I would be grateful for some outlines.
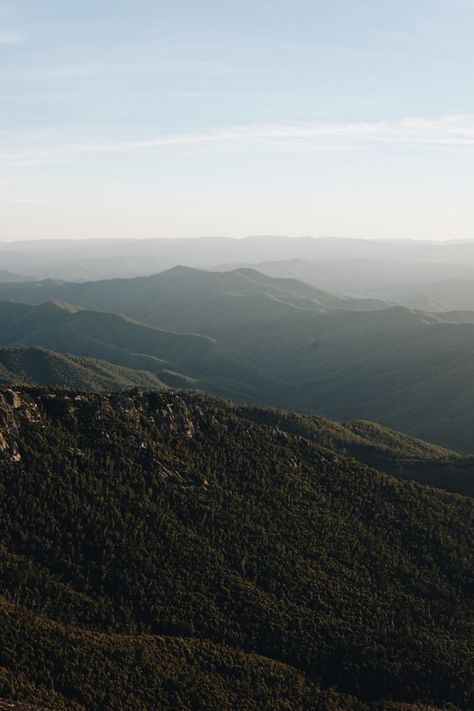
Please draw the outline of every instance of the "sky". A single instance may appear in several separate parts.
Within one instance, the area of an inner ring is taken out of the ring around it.
[[[379,238],[474,239],[474,0],[330,0],[199,0],[0,0],[0,240],[48,238],[238,236],[273,234]]]

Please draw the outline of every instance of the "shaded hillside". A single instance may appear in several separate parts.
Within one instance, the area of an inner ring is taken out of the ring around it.
[[[0,410],[2,420],[0,522],[3,547],[0,551],[3,693],[58,708],[117,709],[179,708],[320,709],[396,709],[393,701],[470,710],[474,702],[472,600],[473,563],[471,547],[474,506],[470,499],[394,479],[320,446],[317,441],[250,421],[230,405],[198,395],[169,393],[98,395],[7,390],[1,395]]]
[[[151,389],[161,389],[165,387],[163,382],[151,373],[125,368],[92,358],[81,358],[33,347],[31,348],[0,348],[0,384],[7,385],[48,385],[62,387],[76,388],[82,390],[120,390],[138,386]]]
[[[0,287],[0,294],[17,292],[19,298],[37,300],[45,296],[62,296],[87,308],[115,310],[153,326],[153,346],[145,336],[144,325],[133,325],[110,315],[92,315],[89,310],[74,317],[74,336],[63,338],[56,325],[53,336],[45,340],[42,328],[24,334],[14,330],[15,341],[1,335],[3,345],[21,344],[34,345],[105,359],[125,366],[149,370],[165,380],[155,359],[165,360],[167,368],[194,380],[194,386],[237,399],[321,414],[338,420],[367,419],[468,454],[473,450],[474,410],[474,325],[467,311],[434,314],[399,306],[360,312],[360,302],[331,295],[294,279],[273,279],[247,269],[224,274],[177,268],[154,277],[75,284],[56,284]],[[102,334],[121,331],[119,344]],[[164,336],[164,330],[199,335],[193,336]],[[78,322],[84,323],[78,341]]]
[[[177,387],[201,387],[217,390],[232,395],[235,389],[241,397],[253,393],[252,388],[269,381],[250,365],[206,336],[182,334],[146,326],[116,314],[78,309],[69,305],[50,303],[33,306],[8,302],[0,302],[0,346],[33,346],[83,357],[98,358],[123,367],[149,371],[166,384]]]
[[[196,309],[189,318],[187,307],[177,313],[174,327],[184,331],[190,328],[213,337],[247,358],[278,383],[270,398],[266,396],[259,401],[289,409],[316,412],[339,420],[366,419],[457,450],[471,452],[473,447],[474,409],[474,325],[466,321],[465,314],[432,314],[396,307],[370,312],[289,310],[261,307],[265,297],[261,297],[259,306],[238,304],[235,298],[231,308],[218,299],[203,308],[201,318]],[[171,320],[165,319],[167,327],[171,327]]]
[[[376,314],[338,314],[333,316],[323,315],[315,329],[317,337],[311,344],[308,337],[301,338],[296,355],[290,356],[291,345],[281,352],[280,361],[292,358],[294,369],[299,368],[300,381],[284,403],[286,407],[316,411],[339,420],[352,419],[368,419],[454,449],[469,452],[473,449],[474,361],[474,326],[468,323],[441,322],[431,315],[409,311],[400,307]]]

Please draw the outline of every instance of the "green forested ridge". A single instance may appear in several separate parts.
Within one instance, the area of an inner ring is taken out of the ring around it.
[[[81,358],[36,347],[26,348],[0,348],[0,385],[43,385],[60,386],[85,390],[119,390],[138,386],[154,389],[161,389],[165,387],[164,383],[151,373],[122,367],[104,361],[91,358]]]
[[[474,504],[471,499],[395,479],[320,445],[315,430],[308,437],[262,421],[228,403],[187,392],[87,394],[22,389],[1,393],[0,483],[1,591],[0,697],[17,697],[49,708],[126,709],[173,708],[326,709],[403,709],[405,704],[470,710],[474,704],[472,612],[473,561],[471,547]]]
[[[289,433],[296,434],[315,440],[320,444],[332,449],[349,454],[365,451],[394,458],[434,461],[453,461],[461,457],[453,451],[403,434],[369,421],[336,422],[323,417],[300,414],[283,410],[248,406],[235,406],[236,411],[240,416],[280,428]]]
[[[280,410],[248,406],[236,406],[236,411],[244,418],[279,429],[288,433],[305,437],[344,455],[353,457],[380,470],[404,479],[410,479],[469,496],[474,496],[474,461],[472,457],[463,457],[455,452],[386,428],[376,423],[365,421],[356,421],[341,423],[322,417],[301,414]]]
[[[323,445],[398,477],[411,479],[468,495],[474,496],[474,461],[470,458],[464,458],[452,451],[394,431],[371,422],[359,421],[340,423],[322,417],[291,413],[286,411],[241,405],[237,410],[243,417],[312,439]],[[36,347],[17,347],[13,348],[0,348],[0,385],[48,385],[58,387],[72,387],[88,391],[122,390],[135,386],[161,390],[167,386],[193,386],[197,381],[167,369],[161,369],[162,381],[153,373],[121,367],[105,361],[59,353]]]
[[[368,421],[359,421],[340,423],[322,417],[252,406],[240,406],[236,411],[243,417],[312,439],[323,445],[398,477],[411,479],[472,496],[474,495],[474,461],[445,448],[416,439]],[[166,369],[161,369],[162,381],[153,373],[121,367],[105,361],[59,353],[36,347],[17,347],[13,348],[0,348],[0,385],[48,385],[58,387],[72,387],[87,391],[122,390],[135,386],[161,390],[167,386],[188,387],[196,384],[196,380]]]

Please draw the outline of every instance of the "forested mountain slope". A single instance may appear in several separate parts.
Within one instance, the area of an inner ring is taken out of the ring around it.
[[[412,479],[474,497],[474,459],[463,458],[454,451],[405,435],[369,421],[336,422],[320,416],[306,415],[248,405],[237,408],[240,416],[278,428],[291,434],[299,434],[341,453],[352,457],[398,477]],[[153,390],[161,390],[176,383],[182,386],[196,384],[196,380],[186,378],[168,370],[162,370],[162,381],[154,373],[119,366],[103,360],[74,356],[37,347],[0,348],[0,385],[9,386],[27,385],[34,386],[42,385],[91,391],[118,391],[137,386]]]
[[[74,388],[82,390],[121,390],[137,386],[152,389],[161,389],[165,387],[164,383],[151,373],[118,366],[104,361],[91,358],[81,358],[36,347],[26,348],[0,348],[0,385],[45,385]]]
[[[235,406],[238,415],[257,423],[264,424],[290,434],[302,436],[334,451],[353,458],[399,478],[413,480],[450,491],[474,497],[474,458],[462,456],[455,452],[392,430],[375,423],[367,421],[354,421],[342,423],[318,416],[307,415],[280,410],[248,406]]]
[[[0,696],[19,698],[52,708],[74,709],[225,708],[274,709],[396,709],[395,701],[424,707],[470,709],[474,704],[472,599],[473,563],[471,547],[474,506],[471,499],[395,479],[319,445],[315,432],[311,438],[250,420],[247,413],[221,401],[183,392],[102,394],[62,393],[35,389],[1,392],[0,525],[3,546],[0,551],[2,642],[0,649]]]

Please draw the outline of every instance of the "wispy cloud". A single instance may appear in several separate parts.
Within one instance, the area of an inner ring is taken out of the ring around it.
[[[15,45],[20,44],[21,40],[21,39],[18,34],[4,33],[0,32],[0,45]]]
[[[434,119],[418,118],[408,118],[396,121],[337,123],[270,124],[234,126],[206,132],[172,133],[142,138],[118,140],[65,140],[53,142],[47,132],[40,134],[0,134],[0,166],[21,166],[63,162],[92,156],[123,155],[137,155],[168,150],[236,152],[295,152],[331,150],[368,150],[381,145],[441,148],[474,148],[474,115],[460,115]]]
[[[39,82],[45,83],[58,84],[63,87],[65,81],[69,82],[120,79],[149,75],[167,78],[180,75],[195,78],[225,78],[233,75],[250,73],[253,68],[229,65],[223,62],[199,61],[161,57],[147,58],[133,57],[129,59],[118,56],[111,59],[100,59],[69,64],[61,64],[30,66],[19,69],[0,70],[0,83],[15,85],[22,83],[35,85]],[[15,39],[17,44],[22,41],[22,37],[4,35]]]

